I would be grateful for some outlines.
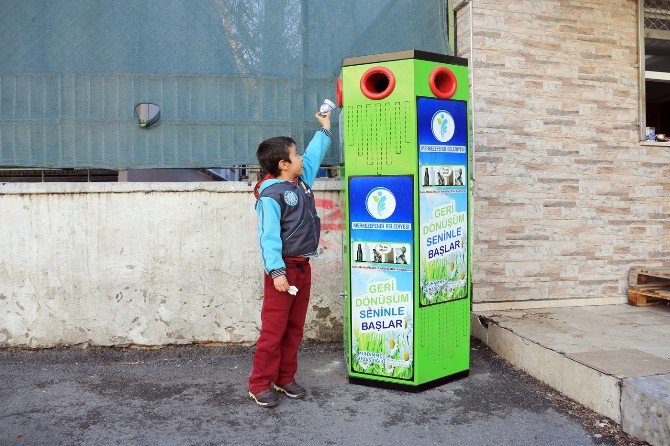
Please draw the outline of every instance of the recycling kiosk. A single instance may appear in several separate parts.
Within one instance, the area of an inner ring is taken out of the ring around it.
[[[414,50],[345,59],[337,87],[337,98],[343,114],[344,131],[343,206],[346,230],[343,253],[344,287],[344,344],[350,382],[417,391],[466,375],[469,369],[470,311],[470,282],[469,155],[469,85],[466,59]]]

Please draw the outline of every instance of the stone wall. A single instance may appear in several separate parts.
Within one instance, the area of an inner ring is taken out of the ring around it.
[[[473,91],[475,168],[474,199],[474,301],[507,304],[540,300],[549,305],[552,298],[575,304],[584,299],[618,302],[625,300],[628,268],[632,265],[656,266],[670,263],[670,148],[639,143],[638,131],[637,7],[635,1],[506,1],[481,0],[456,2],[457,16],[458,55],[470,58]]]
[[[0,227],[3,235],[0,240],[0,347],[51,347],[67,345],[157,345],[199,342],[250,343],[255,341],[259,332],[263,274],[256,236],[256,217],[251,187],[243,183],[26,183],[20,184],[0,184]],[[341,237],[338,198],[339,182],[325,181],[316,185],[317,208],[322,220],[321,255],[313,261],[313,292],[306,329],[306,338],[328,341],[341,340]]]

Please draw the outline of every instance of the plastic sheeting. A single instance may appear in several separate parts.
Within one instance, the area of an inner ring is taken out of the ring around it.
[[[214,167],[256,164],[255,152],[260,140],[282,134],[291,136],[303,148],[319,125],[312,118],[323,98],[335,98],[335,83],[344,57],[414,49],[448,54],[445,0],[128,0],[1,0],[0,7],[0,166],[97,168]],[[160,106],[161,120],[149,128],[140,128],[134,112],[136,103],[151,102]],[[324,163],[339,164],[341,160],[340,142],[336,140]],[[333,117],[335,139],[338,133],[336,112]]]

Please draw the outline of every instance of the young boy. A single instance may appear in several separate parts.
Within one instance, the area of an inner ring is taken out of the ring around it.
[[[273,407],[279,404],[277,391],[285,393],[289,398],[303,398],[307,392],[293,379],[297,369],[297,350],[302,339],[311,286],[311,273],[309,258],[318,255],[317,250],[320,233],[320,220],[316,213],[314,196],[311,188],[320,165],[331,143],[329,112],[324,116],[317,112],[316,118],[322,126],[307,147],[304,158],[297,154],[295,143],[290,137],[274,137],[262,142],[257,151],[257,158],[262,168],[268,172],[268,176],[256,186],[258,222],[258,235],[265,272],[264,297],[261,313],[261,330],[253,360],[253,368],[249,381],[249,395],[259,406]]]

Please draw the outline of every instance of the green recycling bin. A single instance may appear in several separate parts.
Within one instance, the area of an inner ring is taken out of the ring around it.
[[[469,368],[471,290],[470,232],[469,89],[467,59],[412,50],[344,59],[336,94],[344,117],[344,158],[342,203],[346,229],[343,253],[344,287],[344,345],[350,382],[417,391],[467,375]]]

